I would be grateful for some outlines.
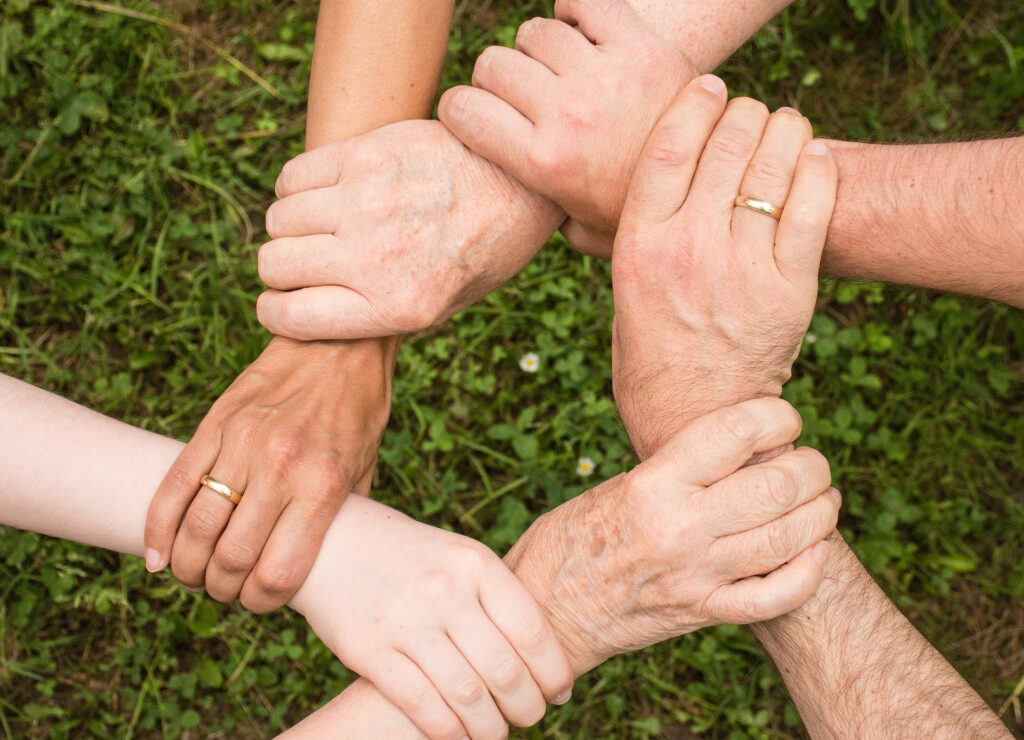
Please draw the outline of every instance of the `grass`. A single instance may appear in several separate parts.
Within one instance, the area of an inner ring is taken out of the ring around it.
[[[137,425],[184,439],[216,397],[268,340],[254,321],[255,255],[276,172],[301,146],[303,108],[314,24],[310,4],[244,0],[118,3],[6,0],[0,14],[0,369]],[[841,527],[887,592],[980,691],[1018,735],[1024,736],[1021,682],[1024,673],[1024,414],[1024,322],[1017,310],[973,300],[866,284],[825,281],[812,331],[786,393],[807,419],[805,438],[828,454],[846,499]],[[7,529],[0,531],[0,729],[5,737],[264,737],[296,721],[352,680],[295,615],[285,612],[261,618],[190,595],[165,576],[148,576],[139,561]],[[610,297],[607,265],[578,257],[556,240],[508,286],[437,330],[409,341],[400,355],[393,417],[383,444],[375,487],[378,497],[434,524],[456,528],[502,550],[541,512],[633,462],[609,394]],[[801,1],[761,32],[721,70],[734,91],[801,108],[824,135],[856,139],[930,141],[1020,133],[1024,127],[1024,10],[1016,3],[979,0],[955,8],[943,0]],[[578,683],[574,700],[523,736],[562,738],[629,737],[791,738],[803,732],[778,675],[745,629],[721,626],[611,661]],[[474,56],[489,43],[509,43],[519,21],[546,8],[537,1],[460,2],[443,84],[467,80]],[[525,376],[517,359],[528,350],[540,354],[540,372]],[[594,479],[577,478],[575,461],[584,454],[598,463]]]

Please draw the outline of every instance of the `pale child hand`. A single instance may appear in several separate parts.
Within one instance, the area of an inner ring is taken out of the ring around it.
[[[420,523],[388,507],[359,496],[349,496],[330,529],[312,572],[290,605],[305,616],[313,630],[346,666],[368,679],[433,740],[494,739],[507,737],[506,720],[517,726],[530,726],[544,716],[546,701],[567,701],[573,678],[569,662],[543,612],[528,591],[493,552],[474,540]]]

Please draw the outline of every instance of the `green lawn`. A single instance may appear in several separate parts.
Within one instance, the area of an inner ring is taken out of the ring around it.
[[[255,258],[276,172],[301,149],[304,99],[313,33],[314,3],[261,0],[115,0],[131,13],[83,0],[5,0],[0,8],[0,369],[145,428],[185,439],[217,396],[268,340],[254,319]],[[786,394],[805,414],[806,440],[827,454],[846,500],[840,526],[888,593],[1021,735],[1024,664],[1024,324],[1018,311],[969,299],[864,284],[824,282],[813,329]],[[149,576],[140,561],[0,528],[0,729],[6,737],[263,737],[298,720],[352,679],[293,613],[256,617],[188,593],[166,575]],[[609,331],[612,312],[607,265],[579,257],[556,239],[515,281],[439,330],[410,340],[400,355],[394,409],[375,483],[376,496],[422,519],[479,537],[501,551],[541,512],[634,462],[610,397]],[[802,0],[759,34],[722,71],[733,90],[802,109],[824,135],[858,139],[928,141],[1020,133],[1024,127],[1024,9],[1019,2],[923,0]],[[720,626],[606,664],[578,683],[575,698],[524,737],[800,738],[800,722],[774,669],[745,629]],[[474,56],[489,43],[511,43],[517,23],[551,4],[534,0],[464,0],[459,6],[444,85],[467,80]],[[524,375],[517,362],[529,350],[540,355],[540,372]],[[575,474],[580,455],[596,460],[596,475],[584,481]]]

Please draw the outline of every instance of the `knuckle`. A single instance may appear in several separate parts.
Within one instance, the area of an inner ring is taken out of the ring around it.
[[[762,464],[759,474],[759,479],[755,485],[756,490],[767,500],[774,510],[781,511],[788,511],[795,502],[798,494],[797,486],[793,474],[788,467],[774,462]]]
[[[490,46],[484,49],[478,57],[474,66],[472,78],[472,82],[475,86],[478,82],[490,79],[501,53],[501,47]]]
[[[501,691],[509,691],[520,685],[524,677],[524,669],[520,661],[517,656],[510,654],[502,657],[494,667],[492,678],[495,688]]]
[[[545,619],[539,615],[532,615],[525,618],[519,629],[518,636],[519,647],[525,651],[530,652],[536,651],[544,646],[549,635],[549,627]]]
[[[233,575],[239,575],[249,573],[257,561],[262,547],[258,548],[251,543],[232,541],[219,543],[214,555],[215,563],[224,571]]]
[[[183,526],[186,536],[191,539],[206,542],[216,538],[222,527],[222,518],[218,513],[204,506],[199,505],[190,508],[185,518]]]
[[[269,434],[265,439],[263,447],[265,457],[278,469],[288,469],[302,458],[304,446],[300,435],[290,430],[283,430],[279,429]]]
[[[255,583],[262,592],[272,594],[289,594],[298,589],[301,584],[301,577],[294,567],[274,563],[264,565],[259,565],[254,573]]]
[[[732,161],[748,161],[756,146],[753,135],[741,126],[733,124],[724,124],[717,128],[708,145],[713,155],[720,159]]]
[[[535,17],[529,19],[521,24],[517,31],[515,42],[515,48],[520,48],[522,44],[529,44],[531,39],[536,39],[540,33],[545,23],[545,19],[539,17]]]
[[[784,519],[772,521],[766,528],[763,546],[763,552],[766,558],[772,562],[781,564],[788,561],[794,555],[792,543],[792,534],[789,522]]]
[[[758,419],[746,409],[734,406],[721,410],[719,417],[719,423],[722,430],[733,439],[743,442],[755,439],[760,430],[760,424]]]
[[[485,696],[486,690],[483,684],[478,678],[468,676],[464,678],[453,687],[452,692],[455,701],[462,705],[474,705],[481,701]]]
[[[526,152],[526,158],[530,168],[541,176],[550,180],[561,177],[568,169],[567,152],[556,147],[548,146],[539,143],[528,148]]]
[[[751,161],[747,171],[748,176],[757,181],[776,181],[788,177],[793,166],[775,153],[764,152]]]
[[[675,124],[660,126],[652,135],[648,149],[648,156],[655,164],[665,168],[682,169],[694,163],[698,154],[689,147],[685,134],[681,127]]]

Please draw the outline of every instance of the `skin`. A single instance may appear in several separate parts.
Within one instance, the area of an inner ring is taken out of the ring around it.
[[[193,589],[205,588],[218,601],[240,600],[249,609],[262,613],[280,607],[296,592],[313,563],[326,529],[350,491],[368,494],[380,439],[390,411],[391,381],[399,340],[395,337],[348,343],[332,342],[302,343],[276,336],[261,355],[218,399],[157,489],[146,523],[146,563],[151,572],[171,565],[176,577]],[[355,136],[389,123],[429,115],[440,74],[452,4],[401,0],[391,3],[395,16],[384,23],[377,4],[363,0],[325,0],[320,7],[310,88],[306,145],[310,149]],[[238,508],[198,483],[206,473],[245,495]]]
[[[449,739],[506,737],[507,729],[501,718],[475,712],[488,692],[515,701],[516,674],[532,673],[548,692],[566,697],[571,678],[615,654],[727,619],[742,622],[775,617],[806,601],[820,585],[828,548],[820,541],[836,522],[839,498],[831,487],[828,463],[816,452],[801,449],[757,466],[742,468],[753,453],[791,443],[800,432],[799,416],[779,399],[758,399],[699,419],[667,443],[665,453],[544,515],[505,559],[516,576],[491,552],[473,540],[418,523],[385,506],[360,496],[348,497],[328,529],[320,555],[291,604],[333,651],[381,687],[381,692],[363,679],[346,695],[366,698],[373,716],[356,711],[332,721],[328,737],[379,736],[391,725],[402,735]],[[0,399],[8,422],[0,431],[0,523],[136,555],[143,553],[143,527],[150,491],[181,450],[183,444],[112,420],[12,378],[0,375]],[[476,664],[474,670],[506,686],[476,686],[473,671],[466,671],[455,696],[442,699],[422,671],[423,655],[439,647],[439,635],[450,635],[454,643],[442,661],[454,673],[471,654],[488,656],[488,650],[465,650],[473,640],[486,644],[499,631],[516,647],[509,661],[498,638],[490,669]],[[758,485],[773,471],[788,471],[786,498]],[[566,643],[566,656],[550,664],[548,648],[557,640]],[[361,721],[372,718],[372,729],[358,735]],[[531,720],[543,713],[542,699]]]
[[[522,26],[516,49],[490,48],[477,60],[472,86],[450,89],[438,109],[442,121],[468,146],[564,208],[571,218],[562,231],[579,250],[608,259],[630,177],[643,142],[675,94],[672,83],[685,84],[686,57],[671,45],[625,3],[612,0],[559,0],[554,7],[558,22],[539,18]],[[1024,156],[1024,138],[976,142],[907,146],[828,142],[840,170],[838,199],[822,262],[822,269],[831,275],[872,279],[972,294],[1024,307],[1024,269],[1020,268],[1024,229],[1018,220],[1003,217],[1024,195],[1018,164]],[[771,200],[767,192],[751,191],[759,197]]]
[[[272,239],[260,252],[260,275],[271,289],[259,297],[258,315],[262,324],[276,334],[303,339],[316,338],[346,339],[423,329],[438,323],[509,279],[542,247],[548,237],[566,220],[565,211],[459,144],[444,127],[402,124],[396,131],[384,129],[361,139],[310,151],[285,168],[277,188],[282,199],[270,209]],[[664,29],[675,45],[685,45],[690,68],[711,69],[787,3],[778,0],[745,2],[678,0],[670,3],[638,0],[631,4],[645,21]],[[387,162],[387,174],[371,164]]]
[[[747,364],[748,374],[773,383],[784,356],[794,357],[817,291],[815,276],[836,192],[836,167],[829,152],[816,153],[814,143],[802,145],[809,133],[779,112],[764,124],[764,112],[743,105],[732,122],[723,148],[712,135],[695,168],[692,141],[700,138],[704,106],[687,106],[688,89],[668,108],[649,140],[632,182],[614,248],[612,270],[617,312],[614,342],[635,352],[658,335],[687,344],[690,333],[708,334],[713,348],[715,332],[702,327],[739,327],[745,342],[727,347],[717,363],[726,370],[744,354],[757,361]],[[965,737],[1002,738],[1010,735],[983,701],[887,599],[836,532],[830,539],[839,556],[829,564],[825,583],[808,605],[753,628],[776,662],[813,737]],[[734,265],[724,282],[739,297],[782,277],[790,286],[789,304],[806,307],[781,316],[773,299],[755,307],[741,299],[723,302],[670,299],[719,278],[722,263]],[[688,407],[654,403],[646,407],[646,415],[623,419],[632,438],[660,440],[684,423]],[[788,206],[780,222],[736,207],[723,219],[735,193],[753,182],[766,193],[778,194]],[[661,368],[656,380],[682,397],[701,395],[702,367],[686,362],[668,362]],[[647,292],[654,283],[669,298],[637,324],[622,319],[645,301]],[[653,244],[671,260],[655,282],[639,266]],[[687,204],[697,205],[705,228],[718,229],[719,239],[706,233],[698,246],[689,236],[693,217]],[[738,260],[723,237],[750,229]],[[636,373],[624,373],[619,362],[612,382],[628,388]],[[770,160],[759,163],[767,140],[773,141]],[[741,148],[753,155],[745,165],[733,155]],[[762,328],[761,334],[742,333],[747,321]],[[725,130],[728,108],[715,132]],[[775,363],[764,351],[777,351]],[[763,128],[762,137],[745,136]],[[785,348],[786,335],[797,341]],[[773,132],[772,122],[786,122]],[[743,382],[734,392],[743,395]]]
[[[777,272],[812,297],[810,279],[824,243],[837,172],[831,156],[806,145],[807,130],[787,118],[780,138],[756,108],[741,104],[741,119],[725,120],[723,94],[697,82],[682,93],[649,142],[633,182],[613,264],[617,306],[616,346],[656,352],[653,341],[669,341],[692,331],[684,317],[701,327],[712,307],[700,304],[680,314],[642,299],[655,283],[689,280],[693,284],[719,268],[713,260],[697,260],[689,271],[672,268],[690,247],[685,226],[686,202],[702,202],[712,213],[721,212],[712,244],[722,251],[742,247],[755,257],[755,267],[739,276],[750,282]],[[1009,737],[984,703],[885,597],[836,533],[831,546],[842,554],[838,564],[829,559],[826,582],[805,607],[753,627],[778,664],[813,737],[915,737],[924,734],[946,737]],[[290,737],[337,737],[384,734],[391,738],[416,735],[366,684],[357,683],[286,735]],[[733,212],[723,184],[769,173],[754,162],[766,138],[797,155],[766,185],[786,183],[791,210],[788,224],[745,220],[747,213]],[[588,556],[577,563],[570,557],[551,594],[574,593],[571,576],[594,572],[596,580],[629,590],[630,563],[609,563],[594,555],[593,533],[603,534],[602,524],[622,521],[629,504],[616,501],[609,511],[590,518],[585,507],[568,530],[583,535]],[[532,577],[520,568],[531,559],[519,553],[520,546],[537,543],[530,551],[556,563],[564,560],[559,541],[545,526],[568,509],[568,504],[539,519],[506,559],[529,587]],[[687,424],[676,409],[655,403],[648,408],[651,440],[671,439],[668,430]],[[748,161],[723,156],[722,148],[702,141],[728,130],[730,142],[741,141],[739,134],[762,132],[761,141],[749,148]],[[588,666],[584,645],[602,645],[601,636],[619,626],[616,621],[595,620],[603,628],[579,642],[566,641],[575,668]],[[696,395],[692,367],[676,362],[663,372],[674,376],[680,396]],[[656,282],[634,265],[656,244],[667,257]],[[780,450],[775,438],[735,456],[737,461]],[[728,238],[734,230],[751,229],[751,244],[730,245]],[[635,373],[617,377],[618,387],[640,399],[642,393],[629,387]],[[761,482],[764,491],[783,491],[785,478],[765,478]],[[598,598],[567,613],[592,620],[587,607],[603,603]],[[551,614],[556,631],[575,634],[575,621],[563,628],[558,616]],[[683,448],[670,441],[651,460]],[[571,502],[603,501],[592,492]],[[627,422],[627,430],[637,439],[639,424]],[[793,312],[788,321],[805,322],[802,312]],[[653,511],[637,521],[658,522]],[[729,305],[714,307],[714,313],[729,313]],[[543,588],[533,591],[547,605]],[[645,571],[658,559],[647,557]],[[728,506],[724,496],[714,506]],[[789,459],[786,452],[772,462]],[[631,319],[628,313],[648,311]],[[668,588],[678,594],[679,583]]]

